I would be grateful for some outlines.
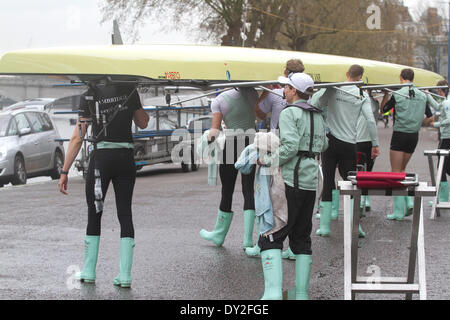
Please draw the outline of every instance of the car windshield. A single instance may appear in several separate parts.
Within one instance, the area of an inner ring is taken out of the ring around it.
[[[0,137],[2,137],[6,136],[6,132],[8,124],[11,118],[10,116],[0,115]]]

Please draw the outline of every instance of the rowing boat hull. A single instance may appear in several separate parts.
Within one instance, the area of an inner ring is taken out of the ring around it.
[[[18,75],[22,74],[55,75],[122,75],[159,80],[171,80],[175,83],[190,80],[198,80],[212,82],[239,81],[262,81],[275,80],[283,72],[286,61],[295,58],[301,59],[305,63],[306,72],[312,76],[316,82],[341,82],[346,80],[345,74],[351,64],[360,64],[365,68],[364,81],[370,84],[387,84],[398,83],[400,72],[405,66],[364,59],[312,53],[264,49],[190,45],[112,45],[105,46],[69,47],[22,50],[4,54],[0,60],[0,74]],[[416,76],[414,81],[417,86],[432,86],[444,78],[440,75],[423,69],[414,68]]]

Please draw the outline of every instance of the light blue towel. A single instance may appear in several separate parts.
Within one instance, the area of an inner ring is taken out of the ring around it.
[[[245,148],[242,152],[235,164],[235,168],[241,172],[243,174],[247,175],[251,173],[253,167],[257,162],[259,156],[259,152],[253,144]]]
[[[258,218],[259,224],[259,231],[261,235],[273,229],[274,225],[273,209],[270,194],[270,185],[272,177],[269,172],[270,168],[258,166],[255,175],[255,185],[254,189],[255,203],[255,214]],[[255,165],[259,156],[259,152],[254,145],[250,145],[243,151],[235,164],[235,168],[239,170],[243,174],[250,174],[252,170],[253,165]]]
[[[207,131],[197,140],[197,146],[196,151],[200,158],[208,164],[208,185],[213,186],[217,186],[217,180],[218,162],[219,164],[218,158],[220,154],[220,148],[217,142],[217,140],[211,144],[208,144],[208,139],[209,131]]]

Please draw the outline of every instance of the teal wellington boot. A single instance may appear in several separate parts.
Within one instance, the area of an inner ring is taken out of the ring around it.
[[[264,285],[265,287],[264,294],[261,300],[282,300],[282,265],[281,250],[277,249],[272,249],[261,252],[261,258],[264,277]]]
[[[316,232],[317,235],[327,237],[330,235],[330,230],[331,214],[332,202],[321,202],[321,204],[320,204],[322,208],[320,216],[320,227]]]
[[[371,208],[370,199],[368,195],[364,196],[361,196],[360,208],[362,216],[364,216],[364,212],[367,212],[371,210]]]
[[[338,220],[339,214],[339,190],[335,189],[333,190],[332,191],[332,199],[331,216],[331,220]]]
[[[282,259],[296,260],[294,259],[296,259],[296,255],[294,254],[290,248],[289,246],[288,249],[282,253]]]
[[[365,217],[366,199],[365,201],[366,196],[361,196],[360,207],[360,217]]]
[[[254,246],[253,239],[253,234],[255,218],[255,210],[244,210],[244,237],[242,246],[245,251],[245,248],[251,248]]]
[[[200,236],[204,239],[212,242],[218,246],[221,246],[224,242],[226,236],[228,232],[233,216],[233,212],[224,212],[218,209],[218,213],[215,227],[213,231],[209,232],[203,229],[200,232]]]
[[[394,210],[393,214],[389,215],[387,215],[387,219],[390,220],[403,220],[403,219],[405,215],[405,201],[404,196],[394,196],[393,198],[394,206]]]
[[[119,274],[114,280],[114,285],[119,286],[123,288],[127,288],[131,287],[131,273],[133,258],[133,251],[135,243],[133,238],[121,238],[120,245],[120,257],[119,270]]]
[[[371,205],[369,196],[365,196],[365,205],[366,211],[371,211]]]
[[[260,253],[261,253],[260,247],[256,244],[254,247],[246,248],[245,247],[245,252],[247,256],[252,257],[260,257]]]
[[[360,210],[361,216],[361,217],[365,217],[365,213],[371,211],[371,206],[370,199],[368,195],[364,196],[361,196]]]
[[[440,203],[445,202],[449,202],[449,187],[448,182],[441,182],[440,185],[438,196],[438,202]],[[434,202],[433,201],[429,201],[429,206],[432,207]]]
[[[310,270],[312,262],[312,258],[311,255],[296,255],[295,273],[296,277],[296,300],[308,300],[309,285],[310,277]]]
[[[321,201],[319,204],[318,210],[319,214],[318,212],[315,216],[316,219],[320,219],[320,215],[321,217],[320,213],[323,209],[323,206]]]
[[[449,202],[449,187],[448,182],[441,182],[439,190],[439,202]]]
[[[413,197],[405,196],[404,195],[404,199],[406,207],[406,211],[405,216],[409,216],[413,214],[414,204],[414,202]]]
[[[86,235],[85,238],[84,262],[82,271],[76,274],[74,277],[82,282],[90,283],[94,283],[96,278],[96,267],[98,255],[100,236],[90,236]]]
[[[366,233],[363,230],[361,226],[361,224],[358,225],[359,234],[359,238],[364,238],[366,237]],[[354,199],[352,199],[350,200],[351,216],[351,221],[354,221],[352,220],[353,218],[353,211],[354,203]]]

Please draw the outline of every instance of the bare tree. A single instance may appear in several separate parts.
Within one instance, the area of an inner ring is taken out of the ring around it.
[[[422,13],[417,23],[416,50],[419,66],[435,72],[442,72],[446,70],[441,70],[442,60],[448,60],[444,58],[448,53],[447,39],[448,27],[445,18],[445,14],[446,8],[442,7],[428,7],[422,10]]]
[[[172,23],[172,27],[176,30],[182,28],[200,29],[217,37],[221,37],[222,45],[235,45],[240,36],[242,24],[242,15],[244,6],[244,0],[139,0],[106,0],[101,4],[101,8],[103,15],[103,22],[110,19],[115,19],[125,25],[126,33],[132,36],[133,41],[138,40],[139,28],[143,26],[147,19],[154,19],[159,23],[163,23],[169,16]],[[197,16],[203,17],[198,24],[193,22]]]
[[[348,0],[344,2],[340,0],[297,0],[293,1],[281,0],[103,0],[102,8],[104,21],[113,18],[128,26],[128,34],[133,34],[133,40],[137,39],[139,29],[146,21],[154,19],[159,23],[170,20],[173,28],[195,30],[205,38],[213,39],[222,45],[285,49],[343,55],[383,60],[393,62],[410,61],[409,45],[403,46],[406,33],[404,29],[409,16],[408,10],[401,0]],[[367,26],[367,21],[370,16],[367,9],[374,4],[380,8],[382,22],[379,30],[370,30]],[[402,55],[401,50],[406,48]]]

